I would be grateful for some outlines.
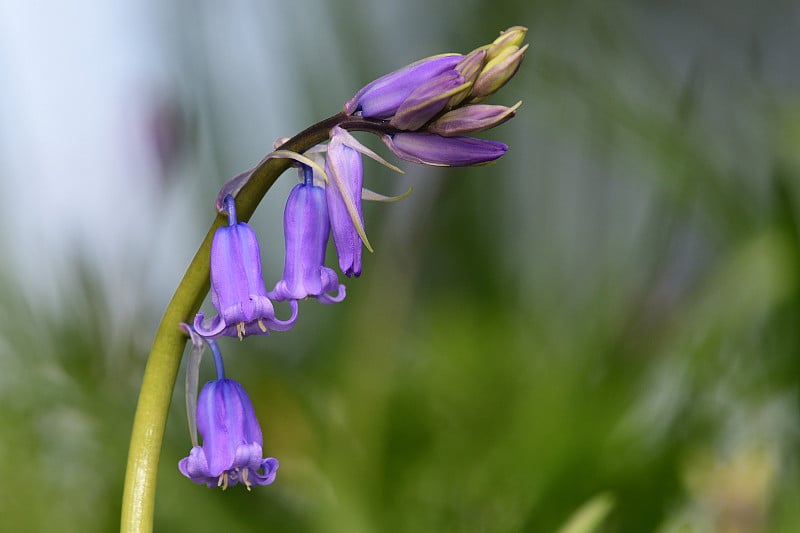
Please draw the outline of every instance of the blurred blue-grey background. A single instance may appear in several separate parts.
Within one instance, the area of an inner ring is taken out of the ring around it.
[[[175,467],[190,448],[181,386],[175,392],[159,474],[156,531],[416,532],[421,531],[682,531],[751,532],[800,530],[800,67],[800,3],[789,1],[548,1],[492,0],[156,2],[139,0],[10,2],[0,4],[0,246],[0,474],[0,513],[3,531],[112,531],[117,529],[129,434],[144,363],[159,317],[213,216],[213,199],[223,180],[257,163],[276,140],[338,111],[359,87],[384,73],[436,52],[467,52],[511,25],[526,25],[531,48],[517,76],[490,102],[523,105],[515,119],[487,135],[512,147],[497,164],[473,169],[433,169],[404,164],[405,177],[367,162],[367,186],[385,193],[415,192],[402,203],[367,207],[367,228],[377,252],[366,257],[362,278],[348,281],[346,302],[333,306],[301,302],[301,318],[292,332],[222,344],[228,369],[251,393],[264,431],[266,452],[282,461],[276,484],[248,493],[239,487],[223,492],[190,483]],[[279,278],[282,266],[281,206],[295,176],[285,175],[251,221],[260,234],[267,286]]]

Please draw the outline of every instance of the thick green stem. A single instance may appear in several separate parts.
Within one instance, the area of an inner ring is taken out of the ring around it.
[[[227,222],[226,217],[218,214],[174,294],[159,325],[145,369],[132,431],[122,503],[121,531],[125,533],[142,533],[152,531],[157,471],[169,406],[186,340],[185,335],[177,325],[182,322],[191,323],[209,289],[209,265],[211,241],[217,228]],[[252,172],[251,178],[237,196],[237,214],[242,222],[249,219],[264,196],[277,179],[290,166],[290,161],[283,159],[267,159]],[[330,129],[337,124],[345,128],[380,133],[390,131],[385,123],[338,114],[311,126],[282,145],[281,149],[302,153],[326,139]]]

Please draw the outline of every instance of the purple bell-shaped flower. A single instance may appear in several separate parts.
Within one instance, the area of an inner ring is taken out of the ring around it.
[[[277,458],[262,458],[263,436],[250,399],[240,382],[226,378],[220,352],[214,340],[207,340],[215,359],[218,379],[209,382],[204,385],[197,399],[196,414],[196,427],[202,437],[202,445],[194,446],[187,457],[180,460],[178,466],[181,473],[196,483],[214,487],[226,488],[242,482],[249,490],[252,486],[269,485],[274,481],[279,464]]]
[[[286,331],[294,325],[297,317],[297,301],[291,300],[292,316],[287,320],[283,321],[276,318],[274,308],[267,294],[262,275],[260,251],[255,232],[249,224],[236,221],[235,202],[230,194],[224,201],[229,219],[229,225],[218,228],[212,241],[210,266],[211,294],[212,303],[218,313],[207,326],[203,324],[204,314],[199,312],[194,319],[194,328],[202,337],[213,338],[221,336],[240,337],[255,334],[267,335],[269,330]]]
[[[304,182],[295,186],[289,194],[284,213],[285,261],[282,278],[268,295],[272,299],[277,301],[302,299],[310,296],[318,299],[320,303],[330,304],[342,301],[346,294],[344,285],[340,284],[336,272],[324,265],[325,252],[330,231],[325,189],[313,184],[313,171],[310,167],[303,165]]]

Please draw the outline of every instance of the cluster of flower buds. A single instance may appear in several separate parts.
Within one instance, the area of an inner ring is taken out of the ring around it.
[[[497,159],[507,151],[505,144],[463,136],[492,128],[512,118],[521,103],[512,106],[490,105],[479,103],[502,87],[518,70],[528,45],[521,46],[527,30],[523,27],[517,26],[504,31],[493,43],[480,47],[465,55],[453,54],[438,55],[421,60],[375,80],[360,90],[343,108],[347,115],[359,113],[362,117],[388,120],[389,125],[397,131],[383,135],[383,141],[392,152],[402,159],[423,164],[447,166],[465,166],[481,164]]]
[[[501,157],[509,148],[503,143],[467,136],[499,125],[513,117],[520,103],[510,107],[479,103],[499,89],[517,72],[528,45],[521,46],[527,29],[512,26],[493,42],[464,55],[446,54],[423,59],[369,83],[345,104],[341,122],[329,130],[327,144],[312,148],[305,155],[278,149],[266,157],[294,158],[301,180],[289,193],[284,213],[285,258],[283,276],[268,293],[262,275],[260,250],[253,227],[237,220],[235,196],[249,177],[247,172],[227,182],[218,196],[217,209],[228,217],[228,224],[217,229],[212,242],[210,263],[211,301],[218,315],[207,322],[203,313],[196,314],[193,327],[185,326],[193,341],[193,353],[201,353],[205,342],[211,347],[217,366],[217,380],[205,384],[198,399],[187,375],[187,405],[194,448],[178,465],[182,473],[197,483],[225,487],[241,482],[247,486],[271,484],[279,463],[273,458],[262,459],[262,436],[250,400],[240,384],[226,378],[215,338],[263,335],[292,328],[298,316],[298,300],[313,298],[326,305],[341,302],[347,293],[334,270],[324,265],[327,244],[332,234],[341,272],[348,277],[361,275],[363,246],[372,249],[365,233],[362,200],[393,201],[406,196],[388,197],[363,188],[363,155],[370,157],[395,170],[400,171],[354,138],[346,128],[355,116],[366,120],[396,157],[415,163],[440,166],[466,166],[486,164]],[[292,315],[286,320],[277,319],[272,301],[288,301]],[[203,446],[197,445],[195,430],[203,436]],[[191,374],[197,378],[198,355]]]

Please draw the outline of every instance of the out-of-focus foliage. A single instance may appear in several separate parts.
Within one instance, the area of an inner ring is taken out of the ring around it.
[[[800,11],[794,3],[524,2],[401,2],[353,0],[326,7],[310,1],[279,6],[252,1],[223,16],[217,7],[185,2],[163,10],[165,54],[172,55],[181,108],[188,114],[185,157],[192,174],[174,168],[176,188],[190,190],[200,224],[187,240],[200,243],[217,186],[261,157],[274,140],[335,112],[365,82],[420,57],[443,51],[468,51],[512,24],[526,25],[531,48],[517,76],[492,102],[525,102],[515,119],[491,134],[512,147],[496,165],[471,169],[428,169],[409,166],[399,180],[377,164],[367,168],[367,187],[398,192],[413,184],[416,192],[402,203],[367,208],[367,227],[377,252],[365,258],[364,275],[348,282],[348,299],[333,307],[302,301],[299,324],[289,333],[221,343],[229,374],[248,388],[265,435],[265,452],[282,461],[275,485],[255,490],[211,490],[182,478],[175,465],[190,449],[180,385],[176,391],[159,473],[156,531],[492,531],[698,531],[747,532],[800,530],[798,452],[800,361],[800,79],[795,56],[800,46]],[[7,275],[0,308],[0,473],[0,517],[13,531],[110,531],[116,528],[129,432],[145,355],[160,313],[148,297],[129,297],[144,280],[104,272],[103,260],[83,256],[66,258],[59,308],[35,305]],[[267,285],[280,276],[280,209],[292,177],[287,176],[252,222],[261,235]],[[287,101],[258,99],[242,78],[279,85]],[[121,321],[112,286],[126,286],[127,320]],[[272,69],[270,57],[293,58],[288,73]],[[284,132],[250,119],[275,114]]]

